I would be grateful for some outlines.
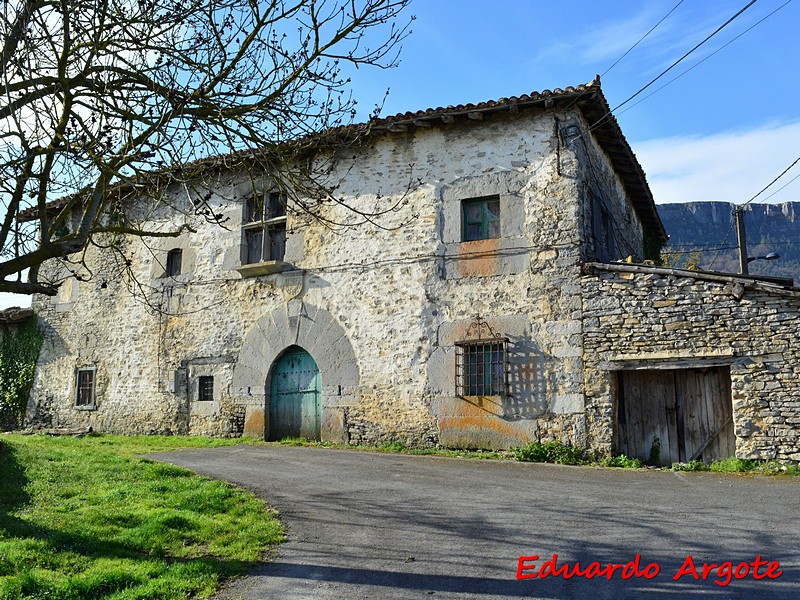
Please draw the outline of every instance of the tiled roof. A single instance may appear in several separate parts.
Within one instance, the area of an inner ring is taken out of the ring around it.
[[[508,109],[514,106],[521,108],[528,105],[542,104],[546,107],[552,106],[555,101],[567,97],[571,99],[578,95],[588,92],[600,92],[599,81],[595,81],[575,87],[570,86],[564,89],[557,88],[552,91],[548,90],[482,102],[477,104],[469,104],[426,109],[415,112],[400,113],[371,121],[372,128],[390,128],[394,125],[401,124],[412,124],[416,121],[450,116],[469,115],[473,113],[487,113]]]
[[[33,315],[34,313],[33,309],[29,307],[22,308],[18,307],[12,307],[0,310],[0,323],[8,324],[19,323],[24,321]]]
[[[365,123],[343,125],[294,141],[298,146],[321,147],[336,140],[347,139],[356,136],[372,136],[405,131],[411,128],[424,128],[434,126],[444,126],[457,122],[478,122],[493,113],[508,113],[515,114],[523,110],[576,107],[580,110],[591,127],[592,134],[607,155],[634,205],[636,211],[645,228],[656,238],[666,242],[668,237],[661,222],[643,170],[623,134],[602,92],[599,79],[574,87],[560,88],[472,104],[432,108],[373,119]],[[255,156],[256,151],[249,150],[203,158],[184,166],[213,166],[229,164],[237,159],[245,159]],[[30,209],[20,214],[21,221],[35,219],[36,209]],[[48,203],[48,208],[57,209],[63,199]]]

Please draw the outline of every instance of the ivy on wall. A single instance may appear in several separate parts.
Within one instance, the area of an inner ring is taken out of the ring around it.
[[[34,380],[35,369],[44,337],[38,328],[36,316],[31,316],[17,327],[17,331],[11,331],[7,326],[3,327],[0,342],[0,428],[9,429],[20,427],[23,422],[28,399]]]

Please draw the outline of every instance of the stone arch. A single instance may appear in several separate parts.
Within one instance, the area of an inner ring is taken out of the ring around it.
[[[344,329],[328,311],[298,300],[293,300],[286,305],[276,308],[256,321],[245,337],[234,368],[231,393],[248,406],[248,411],[253,417],[246,420],[254,425],[245,427],[245,434],[261,437],[268,428],[266,409],[269,401],[269,375],[277,359],[291,346],[299,346],[309,353],[318,366],[322,381],[322,413],[321,436],[324,441],[342,441],[346,439],[343,408],[352,399],[360,379],[360,373],[353,348]]]

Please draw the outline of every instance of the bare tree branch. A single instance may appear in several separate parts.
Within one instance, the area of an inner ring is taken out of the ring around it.
[[[351,122],[355,105],[346,71],[363,66],[392,67],[411,20],[397,22],[411,0],[8,0],[0,16],[0,196],[5,214],[0,221],[0,291],[54,294],[61,280],[40,281],[40,266],[44,261],[76,255],[99,235],[160,236],[180,234],[146,227],[125,203],[135,198],[153,207],[175,204],[174,185],[202,178],[205,157],[220,155],[225,165],[269,175],[287,191],[292,210],[335,227],[344,224],[325,221],[321,207],[335,202],[353,210],[358,222],[372,222],[400,205],[367,210],[349,206],[328,179],[338,148],[346,148],[369,130],[356,127],[340,138],[319,133]],[[220,222],[205,204],[206,192],[193,194],[193,212],[185,217]],[[310,159],[321,152],[327,152],[328,160]]]

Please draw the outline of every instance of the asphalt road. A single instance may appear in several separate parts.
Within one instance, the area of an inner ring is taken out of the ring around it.
[[[800,479],[602,469],[275,446],[236,446],[156,455],[152,456],[250,489],[279,511],[289,533],[275,560],[258,566],[250,576],[231,584],[220,597],[228,599],[441,599],[684,598],[688,597],[782,599],[800,599]],[[582,572],[592,562],[625,565],[640,555],[637,578],[634,565],[598,575],[592,571],[567,578],[578,561]],[[566,564],[571,570],[544,578],[531,578],[557,553],[556,569]],[[525,579],[517,580],[520,556],[539,556],[523,563]],[[703,563],[719,563],[702,579]],[[742,577],[728,575],[727,560]],[[687,555],[701,579],[693,578]],[[686,574],[674,581],[682,567]]]

